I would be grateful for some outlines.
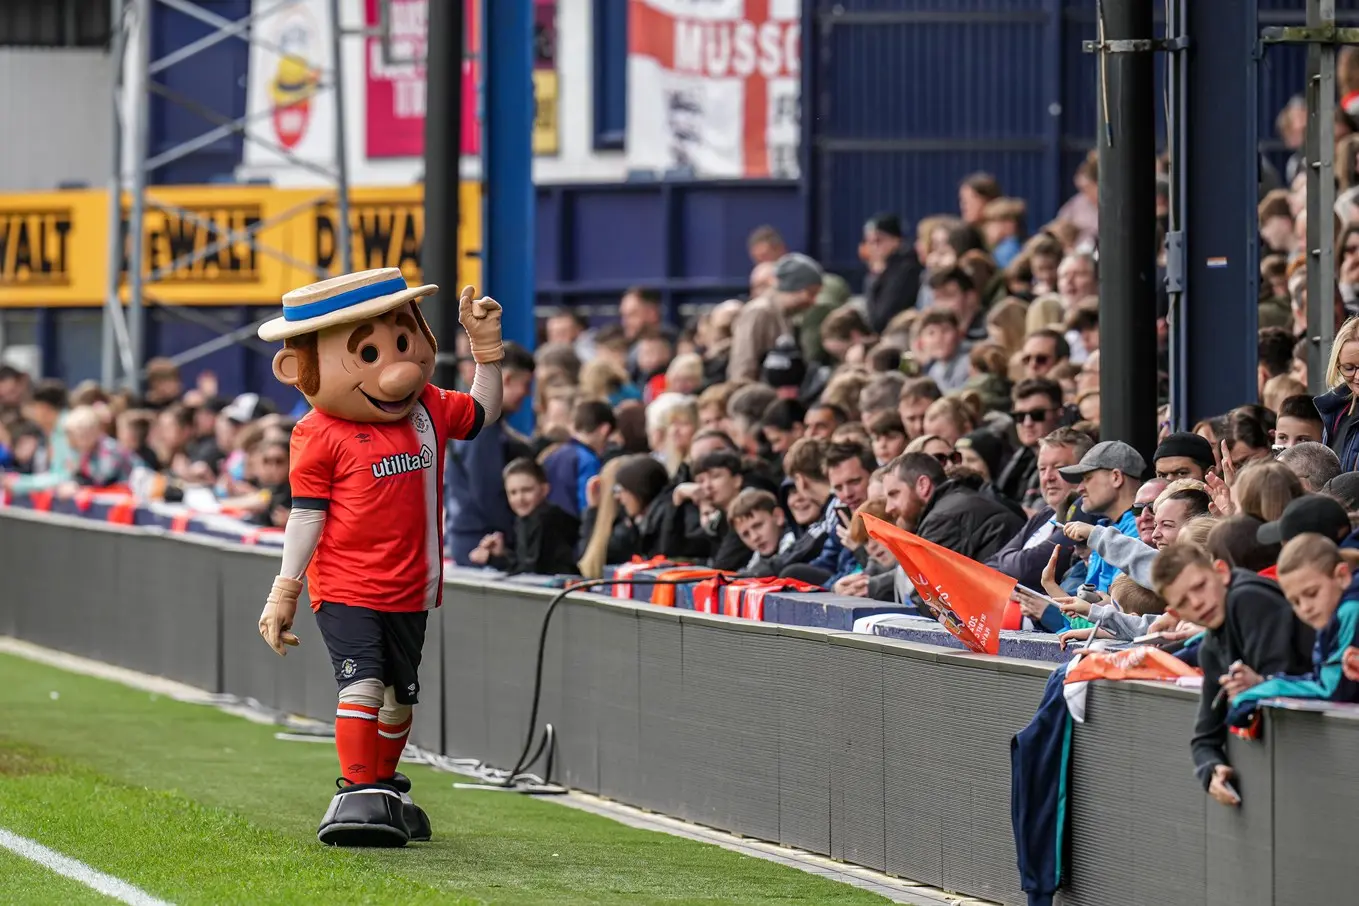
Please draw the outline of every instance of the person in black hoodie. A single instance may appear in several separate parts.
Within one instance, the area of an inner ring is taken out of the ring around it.
[[[865,224],[863,245],[870,275],[864,290],[869,324],[875,333],[881,334],[894,315],[915,306],[920,289],[923,268],[913,247],[904,243],[900,219],[896,214],[884,213],[874,217]]]
[[[661,545],[665,509],[661,504],[669,477],[664,466],[649,454],[629,454],[610,461],[587,486],[587,508],[581,529],[582,552],[578,564],[581,575],[591,579],[600,576],[605,565],[630,562],[634,555],[645,558],[668,553]]]
[[[943,467],[934,456],[922,453],[907,453],[890,463],[882,480],[890,518],[922,538],[978,561],[984,560],[1001,548],[1023,525],[1023,519],[995,500],[981,493],[982,481],[975,473],[962,473],[952,480],[946,479]]]
[[[1239,806],[1241,799],[1232,782],[1235,774],[1226,757],[1228,697],[1218,694],[1223,682],[1245,666],[1262,676],[1305,674],[1310,668],[1315,631],[1298,620],[1276,582],[1212,559],[1206,550],[1192,543],[1176,542],[1161,552],[1152,565],[1151,577],[1154,590],[1164,598],[1170,615],[1206,628],[1206,634],[1197,654],[1204,676],[1192,747],[1196,775],[1206,790],[1219,804]]]
[[[693,468],[698,488],[696,499],[702,530],[708,539],[711,552],[707,561],[714,568],[733,571],[742,569],[752,558],[752,553],[729,523],[727,511],[742,489],[744,481],[744,471],[741,458],[732,452],[720,451],[708,455],[694,464]]]
[[[469,556],[471,563],[491,566],[509,573],[531,573],[547,575],[574,575],[577,571],[575,550],[580,532],[580,521],[547,499],[550,487],[545,470],[532,458],[518,458],[508,464],[503,472],[504,486],[510,509],[515,515],[513,537],[509,543],[502,533],[489,534]]]

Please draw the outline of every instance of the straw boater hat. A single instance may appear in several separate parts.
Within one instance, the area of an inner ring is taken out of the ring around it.
[[[429,284],[409,288],[399,268],[380,268],[332,278],[291,291],[282,297],[283,315],[259,326],[258,337],[267,342],[275,342],[341,324],[364,320],[390,312],[411,301],[419,301],[421,297],[435,293],[439,287]]]

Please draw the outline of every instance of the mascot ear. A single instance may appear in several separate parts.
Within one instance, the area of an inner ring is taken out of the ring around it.
[[[273,360],[272,366],[274,375],[279,382],[287,386],[296,387],[300,382],[300,364],[297,352],[291,348],[285,347],[277,352]]]

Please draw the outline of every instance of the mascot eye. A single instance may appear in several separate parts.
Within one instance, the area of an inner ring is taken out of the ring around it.
[[[403,334],[398,336],[396,343],[397,351],[403,354],[407,352],[410,346],[409,338]]]
[[[366,345],[361,349],[360,354],[361,359],[366,363],[371,364],[377,361],[379,357],[379,351],[374,345]]]

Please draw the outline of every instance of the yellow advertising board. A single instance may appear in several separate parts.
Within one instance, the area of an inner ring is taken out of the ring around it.
[[[197,186],[149,190],[142,232],[145,294],[148,303],[199,305],[275,305],[285,291],[318,279],[308,265],[333,274],[341,271],[337,206],[318,190],[242,186]],[[96,306],[103,304],[108,286],[109,212],[105,191],[84,190],[0,196],[0,307]],[[410,281],[420,281],[424,239],[423,186],[351,189],[350,220],[354,269],[400,266]],[[481,286],[481,184],[466,182],[461,185],[457,283]],[[125,263],[129,247],[127,205],[124,201],[121,232]]]

